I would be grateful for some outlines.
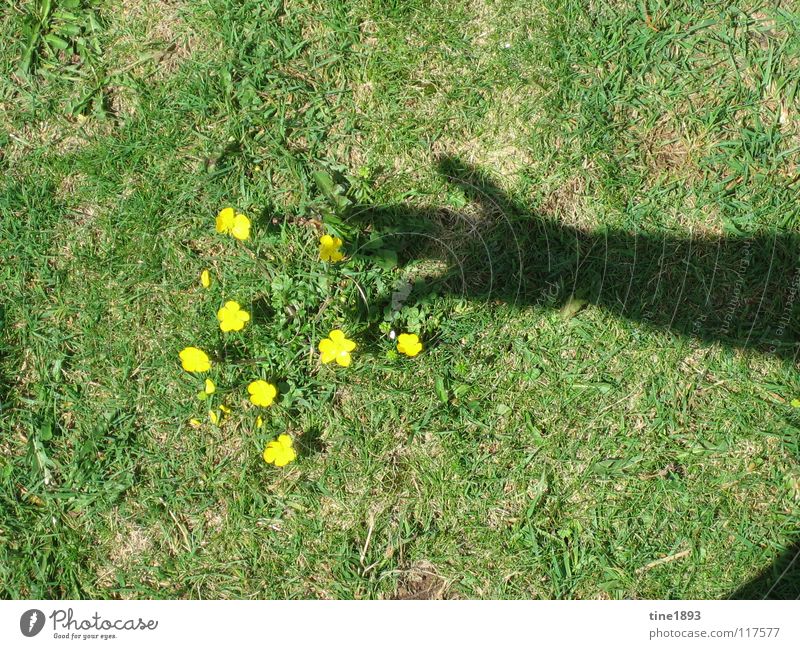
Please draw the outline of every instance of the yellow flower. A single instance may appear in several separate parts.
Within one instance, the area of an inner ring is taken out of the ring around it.
[[[264,451],[263,455],[265,462],[272,464],[278,467],[282,467],[295,460],[297,455],[292,445],[292,438],[288,435],[284,434],[279,436],[277,440],[272,441],[268,443]]]
[[[358,347],[355,342],[346,338],[345,334],[341,330],[337,329],[329,332],[329,337],[320,341],[319,346],[319,350],[321,353],[321,361],[324,363],[329,363],[334,360],[341,366],[348,367],[351,363],[351,357],[350,353]]]
[[[230,414],[231,413],[231,409],[225,405],[224,404],[220,404],[219,407],[220,411],[226,414]]]
[[[260,429],[261,428],[263,427],[263,418],[259,415],[256,420],[256,427]]]
[[[220,327],[223,332],[232,331],[239,331],[243,329],[246,322],[250,320],[250,314],[242,309],[238,303],[234,301],[227,301],[223,307],[219,309],[217,316],[220,323]]]
[[[217,232],[225,234],[230,233],[233,227],[233,223],[235,218],[235,213],[234,208],[228,207],[221,210],[216,217],[216,228]]]
[[[266,407],[270,406],[273,402],[277,394],[277,390],[275,386],[263,380],[257,380],[252,382],[248,386],[248,391],[250,395],[250,400],[254,405]]]
[[[237,213],[234,219],[234,223],[230,233],[236,238],[243,241],[248,239],[250,236],[250,231],[251,223],[248,217],[241,213]]]
[[[423,348],[422,344],[419,340],[418,335],[414,334],[404,334],[399,334],[397,341],[397,351],[411,357],[416,356]]]
[[[205,394],[210,395],[214,393],[216,389],[215,383],[210,379],[206,377],[205,382],[204,390]]]
[[[202,425],[200,421],[201,420],[195,419],[197,418],[193,418],[189,420],[189,424],[194,428],[198,428]]]
[[[195,347],[187,347],[179,353],[183,369],[190,372],[205,372],[209,370],[211,366],[209,358],[205,352]]]
[[[220,211],[216,218],[216,229],[218,233],[229,234],[240,240],[245,240],[249,238],[251,224],[249,218],[243,214],[235,212],[233,208],[227,207]]]
[[[206,269],[201,272],[200,278],[201,284],[204,288],[209,288],[211,283],[210,272]]]
[[[218,415],[215,411],[209,409],[208,414],[209,420],[210,420],[212,424],[217,424],[219,420],[219,416]]]
[[[791,401],[791,406],[795,408],[800,408],[800,398],[796,398]]]
[[[336,262],[340,261],[344,258],[344,254],[339,249],[343,244],[342,239],[325,234],[320,239],[320,248],[319,253],[321,261],[332,262]]]

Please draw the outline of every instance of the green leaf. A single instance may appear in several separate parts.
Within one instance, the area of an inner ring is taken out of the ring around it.
[[[77,25],[73,24],[66,24],[59,27],[58,34],[67,37],[73,37],[78,36],[81,32],[81,27]]]
[[[50,469],[54,464],[47,455],[43,445],[38,435],[31,435],[30,440],[30,455],[33,468],[41,473],[45,485],[49,485],[52,479],[52,475]]]
[[[44,39],[50,44],[57,49],[61,50],[65,50],[69,48],[69,42],[54,34],[47,34]]]
[[[612,384],[607,382],[597,382],[595,383],[576,383],[571,387],[579,389],[596,390],[602,394],[606,394],[613,390],[616,387]]]
[[[614,475],[619,475],[640,462],[644,459],[644,455],[636,455],[629,458],[617,458],[598,461],[591,466],[591,471],[596,474],[609,476]]]
[[[336,206],[340,211],[344,210],[352,204],[352,201],[344,195],[339,193],[334,192],[332,199]],[[337,190],[339,187],[337,184]]]
[[[327,172],[319,171],[315,171],[312,175],[314,180],[321,192],[329,196],[333,196],[334,187],[335,185],[332,177]]]
[[[534,366],[525,374],[525,378],[529,381],[534,381],[540,377],[543,371],[540,367]]]
[[[458,383],[453,390],[454,396],[459,399],[469,393],[470,387],[469,385],[462,383]]]
[[[481,409],[481,403],[477,400],[471,400],[466,403],[467,409],[474,414],[477,414]]]
[[[39,438],[42,442],[52,440],[53,434],[53,422],[48,419],[42,425],[39,431]]]
[[[386,249],[380,249],[373,252],[373,257],[377,265],[384,270],[391,270],[397,267],[398,263],[398,258],[397,254],[394,250]]]
[[[444,378],[438,376],[435,382],[435,390],[438,398],[443,404],[447,404],[449,400],[448,392],[445,386]]]
[[[42,0],[40,8],[40,16],[42,23],[46,22],[50,15],[52,7],[52,0]],[[66,1],[69,2],[69,0]]]

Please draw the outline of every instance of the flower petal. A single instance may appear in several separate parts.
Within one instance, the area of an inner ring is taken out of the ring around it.
[[[296,452],[291,448],[285,448],[278,451],[275,462],[275,466],[280,467],[285,466],[291,462],[296,458]]]
[[[207,355],[201,349],[194,347],[187,347],[180,352],[179,356],[181,360],[183,369],[190,372],[205,372],[210,369],[211,363]]]
[[[245,240],[249,238],[251,224],[249,219],[243,214],[237,214],[234,218],[231,233],[234,237],[240,240]]]
[[[275,442],[270,442],[265,449],[263,455],[264,459],[267,463],[271,463],[275,462],[278,452],[278,447],[273,443]]]
[[[228,206],[219,212],[216,218],[216,223],[215,223],[217,232],[222,233],[229,233],[234,225],[234,209]]]

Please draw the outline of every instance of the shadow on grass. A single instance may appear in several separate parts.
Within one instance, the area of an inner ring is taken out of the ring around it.
[[[439,172],[462,190],[479,210],[471,216],[446,209],[416,209],[398,205],[383,207],[360,207],[349,216],[354,220],[392,229],[385,244],[399,249],[399,259],[435,258],[448,268],[437,280],[436,292],[456,294],[469,299],[500,301],[519,306],[540,305],[554,307],[594,305],[615,315],[651,327],[735,349],[752,348],[797,366],[800,353],[800,234],[774,231],[750,236],[723,236],[704,234],[695,236],[608,228],[588,232],[543,215],[526,213],[478,170],[452,157],[440,160]]]
[[[297,439],[297,447],[301,456],[306,457],[315,455],[325,450],[325,442],[321,439],[322,431],[319,427],[310,427],[303,432]]]
[[[638,231],[609,228],[586,231],[542,214],[532,214],[511,200],[480,171],[453,157],[440,160],[439,171],[451,184],[460,187],[477,210],[416,209],[398,205],[383,207],[362,206],[350,215],[354,220],[375,225],[378,232],[386,231],[386,246],[396,248],[401,263],[422,258],[438,260],[447,270],[434,281],[437,294],[451,293],[471,300],[500,301],[521,307],[536,305],[577,310],[590,304],[642,325],[732,349],[751,349],[778,358],[786,367],[797,368],[800,355],[800,234],[789,232],[765,232],[744,236]],[[800,597],[800,543],[794,542],[760,575],[731,594],[732,599],[787,599]],[[786,448],[795,455],[797,440],[784,439]],[[403,297],[411,304],[422,296],[413,291]],[[388,305],[397,295],[380,300]]]
[[[739,588],[731,594],[730,599],[743,599],[752,600],[770,599],[779,600],[800,599],[800,543],[796,543],[781,552],[778,558],[766,569],[754,579]]]

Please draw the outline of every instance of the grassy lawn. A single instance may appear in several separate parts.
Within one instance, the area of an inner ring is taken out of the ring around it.
[[[800,117],[800,7],[796,3],[536,0],[51,0],[0,1],[0,333],[0,594],[7,598],[726,598],[761,574],[800,534],[800,345]],[[358,343],[350,367],[319,363],[318,343],[337,327]],[[251,217],[251,238],[243,242],[215,231],[215,216],[228,205]],[[263,462],[264,445],[281,434],[291,435],[299,457],[283,469]],[[222,333],[215,314],[226,300],[237,300],[253,317],[242,332]],[[214,364],[208,374],[185,373],[177,354],[188,345],[208,350]],[[257,378],[279,386],[276,404],[262,409],[248,402],[247,385]],[[389,330],[418,333],[425,347],[414,359],[397,354]],[[342,263],[321,262],[318,238],[326,232],[344,239]],[[786,578],[770,595],[792,594],[798,583]],[[218,387],[208,399],[197,398],[207,375]]]

